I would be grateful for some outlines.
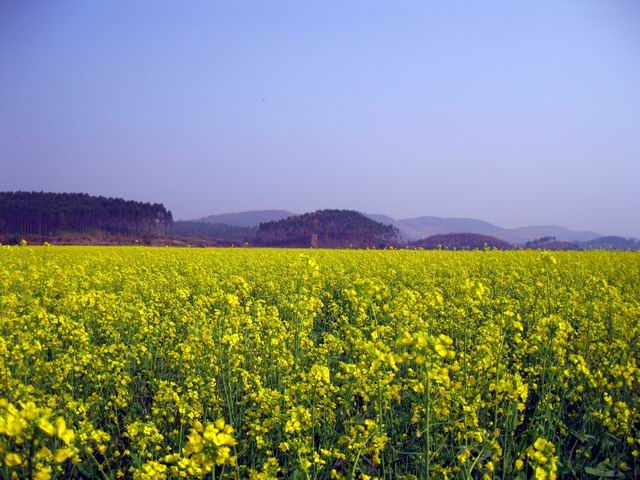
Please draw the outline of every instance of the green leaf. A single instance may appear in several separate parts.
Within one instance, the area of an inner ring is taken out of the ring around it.
[[[594,436],[587,434],[579,432],[572,432],[572,433],[576,438],[582,442],[586,442],[589,440],[598,440]]]
[[[602,478],[614,478],[620,476],[613,470],[609,469],[604,465],[600,464],[595,468],[589,467],[585,467],[584,470],[587,474],[595,476]]]

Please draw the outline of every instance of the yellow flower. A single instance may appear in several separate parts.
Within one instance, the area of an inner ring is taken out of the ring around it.
[[[38,451],[35,456],[36,459],[45,461],[49,461],[53,460],[54,457],[52,452],[47,447],[43,447],[38,450]]]
[[[22,405],[22,410],[21,414],[25,419],[30,421],[34,420],[37,416],[39,412],[39,410],[36,406],[34,402],[30,401]]]
[[[75,435],[73,431],[67,428],[64,418],[58,417],[55,421],[56,434],[66,445],[70,444],[73,439]]]
[[[51,474],[52,468],[49,466],[40,466],[36,471],[34,475],[34,480],[48,480],[51,478]]]
[[[546,480],[548,476],[547,472],[542,466],[538,466],[535,470],[535,479],[538,480]]]
[[[73,449],[66,447],[64,447],[57,450],[54,455],[54,459],[56,463],[62,463],[73,456],[75,453]]]
[[[19,416],[11,413],[9,413],[5,419],[0,418],[0,433],[4,433],[9,436],[12,437],[18,436],[27,426],[27,422]]]
[[[38,423],[38,427],[44,432],[51,436],[52,436],[57,433],[56,432],[56,428],[44,417],[39,419]]]
[[[467,462],[471,454],[470,450],[468,448],[464,448],[464,450],[460,453],[458,454],[457,458],[459,462],[463,464]]]
[[[11,452],[11,453],[6,454],[5,459],[5,463],[8,467],[12,467],[20,465],[24,462],[22,458],[19,454]]]

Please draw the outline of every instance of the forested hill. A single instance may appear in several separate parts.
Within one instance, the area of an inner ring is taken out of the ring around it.
[[[18,192],[0,192],[0,236],[49,236],[68,232],[85,234],[95,232],[102,232],[125,237],[134,235],[151,236],[163,235],[172,223],[172,214],[161,204],[154,204],[100,196],[93,196],[83,193],[64,193]]]
[[[315,212],[295,216],[280,220],[260,224],[256,234],[255,243],[259,245],[287,246],[336,247],[379,247],[397,241],[398,235],[397,228],[377,222],[356,211],[348,210],[320,210]]]
[[[419,248],[430,249],[436,249],[477,250],[488,248],[493,249],[508,250],[514,248],[511,244],[500,239],[490,236],[472,233],[452,233],[448,234],[435,235],[412,243],[411,246]]]

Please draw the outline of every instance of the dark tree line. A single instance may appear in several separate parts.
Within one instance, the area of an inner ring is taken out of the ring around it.
[[[165,234],[173,222],[171,213],[161,204],[155,204],[76,193],[19,192],[0,192],[0,234],[25,236],[32,235],[46,236],[64,232],[90,233],[98,231],[125,236],[141,235],[156,236]]]

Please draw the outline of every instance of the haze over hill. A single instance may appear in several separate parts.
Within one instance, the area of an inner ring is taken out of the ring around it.
[[[259,210],[255,211],[248,211],[232,213],[214,214],[193,221],[219,224],[223,224],[242,227],[252,227],[257,226],[261,223],[281,220],[296,215],[295,213],[283,210]]]
[[[73,192],[166,204],[177,219],[201,218],[208,214],[285,206],[298,214],[331,207],[388,213],[398,220],[426,214],[483,219],[502,226],[554,224],[572,228],[640,238],[640,222],[634,220],[640,207],[640,108],[640,3],[636,0],[604,1],[493,2],[295,1],[272,2],[223,0],[211,2],[134,1],[68,2],[0,0],[0,190]],[[545,233],[505,232],[512,241]],[[429,232],[443,231],[432,224]],[[404,225],[409,236],[414,226]]]
[[[578,232],[557,226],[534,226],[506,229],[481,220],[425,216],[398,220],[386,215],[369,215],[353,210],[327,209],[298,214],[283,210],[261,210],[208,216],[199,221],[173,221],[171,212],[161,204],[144,203],[116,198],[98,197],[80,193],[22,192],[0,192],[0,243],[37,242],[52,242],[60,244],[131,243],[213,246],[274,246],[340,248],[368,248],[407,247],[461,249],[496,248],[500,249],[529,248],[571,250],[598,249],[639,250],[640,242],[636,239],[613,236],[604,237],[594,232]]]
[[[504,228],[482,220],[467,218],[444,218],[431,216],[418,217],[398,220],[395,226],[409,239],[425,237],[441,234],[461,232],[474,233],[492,236],[513,243],[521,243],[545,236],[553,236],[562,241],[585,241],[594,239],[603,236],[599,233],[590,231],[575,231],[561,226],[551,225],[524,226],[512,229]]]
[[[409,242],[436,235],[452,233],[471,233],[491,236],[511,243],[518,244],[533,240],[540,237],[553,236],[559,241],[572,242],[582,242],[592,240],[602,236],[599,232],[587,231],[575,231],[561,226],[551,225],[525,226],[512,229],[504,228],[482,220],[467,218],[445,218],[434,216],[423,216],[412,218],[398,219],[382,214],[365,214],[364,215],[375,221],[397,228],[403,241]],[[212,215],[195,221],[247,227],[257,227],[260,223],[280,220],[297,214],[284,210],[259,210],[252,211]]]

